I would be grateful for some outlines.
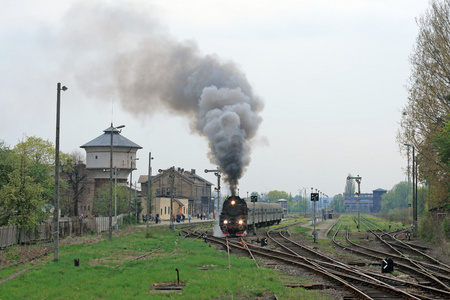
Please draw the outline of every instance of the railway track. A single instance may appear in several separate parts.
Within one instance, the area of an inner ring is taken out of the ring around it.
[[[445,299],[450,299],[450,292],[448,288],[448,283],[450,279],[447,275],[447,270],[438,266],[432,265],[421,261],[413,260],[407,257],[385,252],[362,246],[352,241],[349,236],[349,231],[345,229],[345,239],[348,244],[344,245],[337,240],[336,237],[339,233],[343,223],[338,223],[334,226],[338,228],[333,230],[334,232],[332,239],[335,244],[346,251],[350,251],[359,256],[377,260],[380,261],[387,257],[392,257],[395,261],[395,266],[408,275],[416,280],[415,284],[409,281],[405,283],[408,286],[418,288],[432,294]]]
[[[258,258],[264,258],[305,270],[315,274],[329,281],[334,289],[345,290],[349,293],[344,299],[450,299],[450,292],[435,282],[433,287],[417,282],[410,282],[396,278],[392,276],[377,273],[367,269],[354,267],[319,252],[318,249],[309,247],[291,239],[287,226],[274,232],[268,232],[268,237],[276,244],[279,249],[273,249],[266,247],[261,247],[247,242],[243,239],[239,240],[234,240],[205,236],[200,233],[189,233],[190,236],[198,238],[202,237],[208,242],[220,244],[229,252],[236,248],[246,253],[253,259],[258,267],[262,263],[258,263]],[[373,255],[372,258],[381,261],[380,256]],[[338,234],[339,230],[334,230],[334,237]],[[420,282],[425,283],[425,279]]]

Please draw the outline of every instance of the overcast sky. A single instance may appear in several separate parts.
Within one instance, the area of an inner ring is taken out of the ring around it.
[[[222,63],[232,62],[246,77],[256,95],[264,102],[264,109],[259,113],[263,120],[251,145],[251,161],[239,184],[240,196],[253,191],[264,193],[274,190],[282,190],[296,195],[299,189],[313,187],[331,196],[343,192],[348,173],[362,176],[361,192],[370,192],[376,188],[390,189],[405,178],[407,160],[395,141],[401,112],[407,101],[406,85],[410,74],[409,56],[413,49],[418,30],[415,20],[428,8],[428,0],[288,1],[210,1],[87,1],[81,6],[80,1],[32,0],[5,0],[0,11],[0,138],[12,147],[27,136],[37,136],[55,142],[56,85],[59,81],[69,89],[61,94],[61,150],[65,152],[84,151],[78,147],[102,134],[112,121],[115,126],[124,124],[123,135],[143,147],[138,153],[139,160],[133,178],[147,174],[149,151],[154,158],[152,162],[153,171],[172,166],[195,170],[215,184],[214,174],[205,174],[202,170],[217,168],[207,157],[209,150],[207,140],[190,129],[190,119],[144,103],[121,102],[120,96],[106,89],[102,93],[90,91],[85,81],[102,83],[108,72],[97,68],[113,53],[137,48],[142,39],[156,34],[167,38],[174,43],[195,45],[200,56],[214,55]],[[103,12],[102,22],[112,21],[122,26],[106,32],[93,25]],[[119,36],[120,44],[108,44],[108,38]],[[116,12],[113,16],[106,13],[113,6]],[[102,44],[89,53],[92,44]]]

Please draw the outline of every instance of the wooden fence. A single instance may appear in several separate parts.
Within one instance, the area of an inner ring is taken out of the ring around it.
[[[18,244],[31,244],[39,242],[48,242],[53,240],[53,233],[54,225],[52,221],[46,221],[41,223],[32,229],[19,228],[16,226],[6,226],[0,227],[0,248],[2,248]],[[105,232],[109,230],[109,217],[97,217],[88,219],[62,218],[59,221],[59,235],[61,239],[68,236],[81,236],[85,234]],[[112,218],[113,227],[115,224],[119,225],[123,224],[123,215],[119,215],[117,218],[117,223],[115,217]]]

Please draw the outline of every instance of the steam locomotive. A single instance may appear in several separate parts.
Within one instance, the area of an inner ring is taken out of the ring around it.
[[[248,228],[253,228],[253,218],[256,218],[254,223],[256,227],[269,226],[276,223],[279,224],[282,218],[283,210],[280,204],[275,203],[247,202],[238,196],[230,196],[224,201],[222,211],[219,220],[219,224],[223,234],[230,237],[237,236],[243,236],[246,232]],[[252,212],[254,208],[255,213]]]

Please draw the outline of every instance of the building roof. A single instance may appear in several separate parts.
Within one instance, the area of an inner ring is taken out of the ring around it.
[[[202,182],[203,182],[207,185],[213,185],[212,183],[207,180],[196,174],[194,170],[188,171],[184,171],[184,169],[182,169],[178,168],[177,175],[180,176],[184,177],[185,179],[195,183],[195,180]],[[143,183],[147,184],[148,180],[148,175],[140,175],[139,178],[138,182],[142,184]],[[153,182],[156,178],[162,176],[170,170],[168,169],[164,169],[166,170],[162,170],[162,172],[151,176]]]
[[[113,147],[120,147],[133,148],[142,149],[142,147],[128,139],[120,134],[120,131],[112,126],[111,126],[104,130],[104,134],[99,136],[98,137],[83,145],[79,148],[96,147],[111,147],[111,131],[113,134]]]
[[[377,189],[372,191],[375,192],[386,192],[388,191],[380,188]]]

